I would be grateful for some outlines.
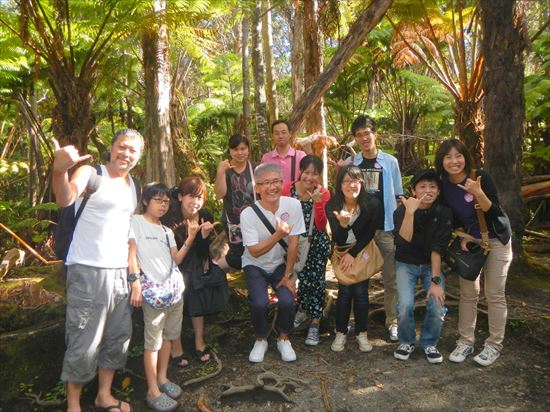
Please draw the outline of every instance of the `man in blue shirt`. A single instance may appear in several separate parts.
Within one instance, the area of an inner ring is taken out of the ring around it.
[[[374,239],[384,258],[383,272],[384,290],[385,323],[392,341],[398,341],[397,316],[397,297],[395,263],[394,259],[395,253],[395,248],[392,230],[394,229],[393,214],[397,206],[397,201],[403,194],[401,175],[397,159],[393,156],[380,150],[376,144],[377,136],[375,119],[362,114],[353,121],[351,131],[361,152],[346,159],[345,163],[352,163],[363,170],[367,191],[379,199],[383,210]]]

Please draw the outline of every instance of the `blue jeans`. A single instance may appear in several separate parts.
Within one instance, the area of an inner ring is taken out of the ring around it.
[[[418,265],[412,264],[408,264],[396,261],[396,276],[398,296],[398,333],[400,344],[416,344],[416,337],[414,313],[415,303],[415,290],[418,279],[421,280],[424,291],[427,292],[431,285],[431,264],[426,264]],[[426,315],[422,326],[420,340],[420,345],[424,348],[428,346],[437,346],[446,312],[445,306],[438,305],[433,297],[430,297],[426,307]],[[441,285],[444,289],[444,283],[445,279],[442,275],[442,281]]]
[[[338,297],[336,305],[336,331],[347,334],[348,330],[348,326],[352,305],[353,304],[355,323],[355,331],[356,335],[367,330],[367,326],[369,303],[369,297],[368,293],[369,279],[355,284],[346,286],[338,283]]]
[[[273,273],[269,273],[262,269],[256,266],[248,265],[244,267],[245,277],[248,289],[248,296],[250,307],[252,322],[257,338],[267,338],[269,331],[268,315],[269,307],[269,301],[267,288],[269,284],[276,293],[278,300],[278,311],[276,324],[276,328],[279,333],[289,334],[293,329],[293,322],[296,311],[296,307],[293,294],[287,287],[283,286],[276,288],[276,286],[281,280],[284,274],[285,268],[285,263],[276,268]]]

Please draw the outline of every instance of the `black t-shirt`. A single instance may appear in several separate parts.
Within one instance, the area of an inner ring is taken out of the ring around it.
[[[431,264],[431,252],[434,251],[443,254],[447,247],[450,240],[452,229],[452,212],[448,207],[437,204],[428,209],[419,209],[414,213],[413,232],[411,242],[406,241],[398,234],[404,218],[405,208],[402,204],[394,212],[394,237],[396,246],[395,259],[398,261],[409,264]]]
[[[377,229],[384,230],[384,215],[383,182],[383,171],[382,166],[378,163],[376,158],[368,159],[363,157],[363,160],[359,166],[363,173],[366,189],[367,192],[375,196],[380,202],[382,208],[379,220],[377,223]]]
[[[229,169],[226,173],[226,185],[227,189],[225,197],[223,198],[224,214],[222,218],[225,222],[228,217],[231,224],[239,224],[241,211],[255,202],[251,171],[254,169],[254,164],[250,164],[245,168],[243,172],[239,174],[233,169]]]

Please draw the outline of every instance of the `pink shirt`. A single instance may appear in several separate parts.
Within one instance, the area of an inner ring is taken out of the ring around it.
[[[306,156],[305,152],[291,148],[290,148],[284,157],[279,154],[276,149],[264,154],[261,160],[262,163],[273,163],[278,165],[281,167],[283,178],[283,183],[289,182],[293,180],[297,180],[300,173],[299,168],[299,164],[302,159]],[[294,179],[292,179],[292,172],[291,168],[292,164],[292,158],[296,156],[295,168],[295,172]]]

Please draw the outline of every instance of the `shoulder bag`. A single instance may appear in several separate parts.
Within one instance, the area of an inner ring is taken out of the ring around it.
[[[342,246],[334,245],[333,252],[331,259],[334,274],[340,284],[345,285],[350,285],[358,283],[368,279],[381,270],[384,261],[380,251],[374,240],[371,240],[357,255],[354,259],[354,263],[348,271],[344,272],[340,269],[340,262],[342,258],[355,244]]]
[[[475,207],[480,228],[480,233],[482,238],[481,242],[466,233],[460,232],[456,232],[456,236],[451,242],[445,255],[445,261],[449,266],[451,271],[457,274],[465,280],[475,281],[479,276],[484,265],[488,254],[490,250],[489,245],[489,238],[487,225],[484,212],[481,209],[477,201],[474,196]],[[475,243],[469,243],[467,252],[463,251],[460,246],[462,237],[475,241]],[[475,169],[470,174],[470,179],[475,180],[476,178]]]
[[[181,299],[184,289],[184,285],[182,276],[177,266],[174,265],[174,261],[170,253],[171,264],[170,269],[170,273],[167,279],[162,282],[156,282],[151,279],[143,272],[140,280],[143,298],[145,302],[154,308],[159,309],[170,307]],[[170,251],[170,246],[167,232],[164,226],[162,226],[165,233],[167,245]]]

